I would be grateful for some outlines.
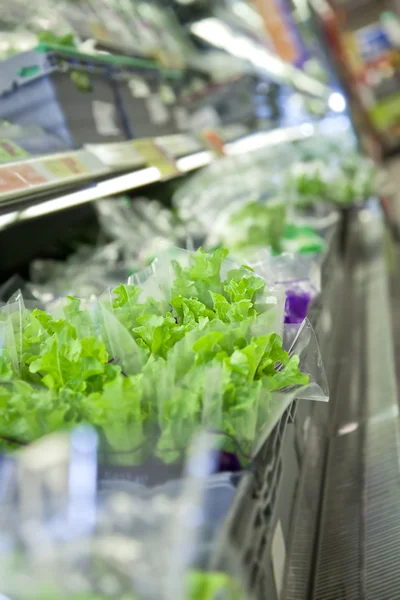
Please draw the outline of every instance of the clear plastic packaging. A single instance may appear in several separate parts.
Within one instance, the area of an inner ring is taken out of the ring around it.
[[[127,598],[134,600],[209,600],[217,595],[228,600],[242,600],[250,598],[241,587],[239,570],[233,556],[229,556],[230,574],[209,572],[203,566],[207,559],[210,532],[207,528],[207,494],[213,470],[213,456],[206,438],[199,437],[192,443],[184,476],[173,497],[160,488],[145,496],[120,490],[97,492],[97,436],[92,429],[80,428],[69,436],[61,435],[52,436],[20,452],[13,463],[0,464],[0,479],[5,486],[1,500],[0,567],[1,593],[24,600],[57,599]],[[159,551],[168,547],[168,554]]]
[[[286,296],[285,311],[285,323],[292,324],[301,324],[307,316],[309,307],[316,298],[320,292],[320,265],[315,261],[305,260],[303,257],[293,254],[284,253],[279,256],[272,256],[270,252],[266,251],[260,251],[254,259],[251,265],[257,273],[264,278],[269,286],[272,290],[277,289],[283,290]]]
[[[191,439],[200,428],[219,438],[223,449],[243,466],[254,457],[254,450],[276,424],[287,407],[300,391],[307,398],[307,386],[324,391],[310,395],[314,399],[326,400],[325,388],[317,382],[325,377],[317,348],[312,357],[317,360],[317,373],[307,361],[308,354],[295,356],[287,342],[282,346],[285,294],[280,290],[271,291],[252,270],[226,260],[226,251],[218,250],[212,255],[176,250],[155,262],[151,267],[97,302],[85,303],[72,298],[53,306],[52,313],[26,310],[21,297],[2,309],[2,391],[5,403],[0,433],[5,441],[14,440],[23,445],[63,426],[71,427],[78,423],[89,423],[97,427],[101,435],[103,459],[106,464],[142,468],[147,462],[179,466]],[[298,334],[302,353],[313,340],[313,335],[307,327]]]

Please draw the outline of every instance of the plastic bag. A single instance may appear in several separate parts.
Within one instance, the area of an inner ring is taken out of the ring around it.
[[[124,254],[124,249],[118,241],[113,243],[91,248],[83,246],[65,262],[49,260],[38,260],[33,262],[30,268],[33,292],[38,296],[44,306],[49,307],[57,298],[69,295],[75,295],[79,297],[93,300],[103,293],[104,289],[115,286],[122,280],[126,279],[132,271],[139,267],[138,262],[128,255]]]
[[[255,272],[264,278],[271,289],[283,290],[286,296],[285,309],[285,323],[294,323],[301,324],[307,316],[309,307],[320,292],[320,267],[318,263],[314,261],[308,261],[298,255],[285,253],[279,256],[273,256],[267,251],[260,251],[254,259],[254,262],[250,265],[254,268]]]

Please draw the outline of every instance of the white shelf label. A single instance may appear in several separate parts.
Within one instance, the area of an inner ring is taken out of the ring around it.
[[[204,107],[192,114],[190,121],[191,130],[196,132],[200,132],[206,129],[212,129],[217,127],[220,123],[220,119],[215,109],[211,107]]]
[[[150,88],[145,80],[139,77],[134,77],[129,80],[128,85],[133,98],[148,98],[151,94]]]
[[[146,104],[150,120],[155,125],[162,125],[168,122],[169,118],[169,113],[167,108],[162,101],[159,94],[151,94],[146,100]]]
[[[117,125],[116,118],[116,108],[114,104],[97,100],[92,101],[92,110],[97,132],[104,137],[120,135],[121,132]]]
[[[177,106],[173,108],[174,120],[179,131],[187,131],[190,127],[190,119],[188,111],[185,107],[181,106]]]

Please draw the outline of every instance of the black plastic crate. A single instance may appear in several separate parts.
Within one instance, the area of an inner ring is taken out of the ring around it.
[[[191,123],[191,127],[197,129],[205,129],[209,127],[223,126],[238,123],[251,127],[256,123],[256,109],[254,97],[254,82],[252,77],[248,76],[243,76],[237,79],[220,84],[208,87],[207,90],[186,100],[184,105],[189,114],[189,118]]]
[[[288,535],[291,507],[299,472],[299,468],[294,445],[294,425],[289,423],[291,406],[289,407],[266,441],[253,463],[250,477],[241,481],[212,560],[212,566],[221,569],[228,569],[229,565],[227,548],[233,548],[240,556],[240,568],[248,586],[257,598],[278,599],[274,574],[274,567],[271,555],[271,548],[276,527],[282,531],[283,538]]]
[[[52,52],[34,50],[16,55],[0,63],[0,80],[4,82],[0,85],[0,118],[21,125],[39,125],[45,130],[61,138],[69,147],[76,148],[86,143],[95,143],[118,142],[127,139],[126,126],[116,98],[115,88],[107,65],[99,60],[90,61]]]
[[[171,135],[179,132],[174,117],[174,110],[178,101],[173,83],[159,70],[144,69],[140,71],[127,68],[113,69],[112,76],[116,86],[117,99],[127,125],[129,137],[133,139]]]

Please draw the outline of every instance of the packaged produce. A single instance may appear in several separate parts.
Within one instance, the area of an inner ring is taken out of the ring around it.
[[[353,151],[344,151],[339,150],[326,157],[318,156],[317,152],[306,154],[309,160],[296,163],[289,172],[286,183],[287,192],[297,207],[304,208],[323,202],[341,206],[357,205],[363,203],[376,193],[376,170],[371,160],[360,155]]]
[[[120,241],[92,247],[85,245],[80,246],[76,252],[66,261],[44,260],[37,260],[32,263],[30,270],[30,282],[29,287],[32,293],[39,298],[43,306],[48,306],[59,298],[69,295],[76,295],[80,297],[93,300],[99,297],[107,287],[113,287],[126,278],[134,271],[142,267],[136,257],[126,252],[127,248]]]
[[[281,252],[281,239],[285,232],[286,216],[286,209],[283,203],[273,201],[268,203],[252,202],[246,203],[243,207],[233,213],[224,229],[220,234],[221,242],[228,247],[229,247],[234,255],[239,253],[244,256],[255,249],[269,247],[276,253]]]
[[[1,320],[0,391],[3,403],[0,434],[5,448],[23,445],[54,431],[82,423],[92,424],[100,431],[104,461],[110,464],[139,465],[155,459],[166,465],[181,462],[189,442],[200,426],[221,438],[224,450],[237,456],[241,464],[246,464],[293,399],[308,396],[308,389],[320,388],[320,400],[327,400],[326,383],[322,369],[315,380],[311,377],[312,366],[290,346],[283,346],[284,294],[267,290],[264,280],[247,267],[238,267],[226,260],[228,251],[220,249],[209,255],[201,251],[194,253],[176,250],[172,257],[165,255],[126,285],[121,285],[92,306],[70,297],[64,306],[54,307],[55,314],[25,309],[21,300],[3,307]]]
[[[284,253],[274,257],[269,250],[262,250],[255,255],[252,264],[255,271],[265,279],[268,285],[271,290],[278,289],[283,290],[286,296],[285,309],[285,323],[296,324],[300,324],[307,316],[309,307],[320,291],[320,285],[319,266],[317,262],[307,259],[294,254]]]
[[[130,600],[211,600],[216,597],[232,600],[248,600],[233,549],[224,557],[225,571],[206,568],[205,563],[210,561],[210,544],[218,529],[217,523],[210,527],[208,497],[213,470],[213,456],[206,439],[200,435],[191,445],[183,477],[177,484],[172,496],[164,486],[145,494],[135,487],[125,491],[119,488],[97,491],[97,435],[91,428],[78,428],[69,435],[59,434],[51,436],[18,453],[12,462],[1,462],[0,535],[0,589],[2,594],[23,600],[95,600],[116,598]],[[169,552],[159,552],[167,547]]]

